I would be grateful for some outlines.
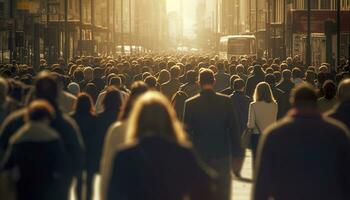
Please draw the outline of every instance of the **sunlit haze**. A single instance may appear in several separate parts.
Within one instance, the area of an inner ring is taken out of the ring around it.
[[[193,37],[194,35],[195,21],[196,12],[195,14],[196,8],[196,1],[198,0],[182,0],[183,2],[183,22],[184,36],[189,37]],[[181,0],[167,0],[167,12],[177,12],[179,16],[181,13]]]

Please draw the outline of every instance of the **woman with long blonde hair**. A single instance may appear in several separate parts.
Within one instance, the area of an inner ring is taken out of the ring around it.
[[[172,200],[180,200],[185,199],[194,200],[213,199],[211,187],[211,177],[205,167],[200,165],[192,151],[191,146],[187,139],[186,134],[176,116],[175,112],[167,98],[158,92],[147,92],[136,101],[130,116],[129,127],[127,134],[127,146],[116,155],[107,191],[107,199],[112,200],[116,199],[135,200],[147,199],[158,200],[165,199]]]
[[[253,156],[253,164],[255,161],[256,153],[259,140],[260,136],[268,126],[276,122],[277,118],[278,106],[275,100],[270,87],[268,83],[264,82],[261,82],[256,86],[253,98],[253,102],[250,104],[249,109],[248,119],[247,126],[249,129],[253,129],[253,133],[251,139],[251,145]]]

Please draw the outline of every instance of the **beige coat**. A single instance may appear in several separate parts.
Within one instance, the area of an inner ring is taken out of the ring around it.
[[[255,129],[256,131],[259,130],[262,132],[270,125],[276,122],[278,109],[277,103],[269,103],[262,101],[258,102],[252,102],[249,107],[249,111],[248,118],[247,127],[251,129]],[[256,125],[257,126],[259,127],[257,129]]]

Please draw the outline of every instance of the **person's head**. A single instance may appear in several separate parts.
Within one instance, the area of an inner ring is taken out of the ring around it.
[[[305,79],[308,83],[312,84],[310,83],[314,84],[316,79],[316,74],[315,72],[311,70],[307,70],[305,73]]]
[[[218,63],[217,64],[217,70],[221,71],[225,70],[225,66],[224,63],[220,62]]]
[[[162,84],[168,81],[169,81],[170,77],[170,74],[168,70],[164,69],[160,71],[158,79],[159,84]]]
[[[9,88],[8,82],[4,78],[0,77],[0,105],[2,105],[5,101],[6,98],[8,94]]]
[[[316,109],[317,107],[317,102],[318,96],[317,98],[317,93],[314,87],[309,84],[305,83],[304,84],[300,84],[293,88],[290,101],[293,107],[297,108],[298,109]]]
[[[150,75],[152,76],[148,76],[145,80],[146,85],[147,84],[149,88],[155,89],[157,86],[157,80],[154,76]]]
[[[135,81],[131,86],[130,96],[129,97],[125,105],[124,106],[119,118],[121,119],[119,120],[124,120],[128,119],[129,115],[137,98],[149,90],[149,87],[144,82],[140,81]]]
[[[265,82],[267,82],[272,88],[276,83],[276,79],[274,75],[272,74],[267,74],[265,77]]]
[[[213,87],[215,83],[214,72],[212,70],[208,69],[202,69],[201,71],[200,69],[199,78],[199,83],[203,90],[204,89],[209,88],[209,89]]]
[[[322,89],[323,87],[324,97],[329,100],[333,99],[336,95],[336,90],[337,92],[336,86],[334,82],[330,80],[328,80],[323,84]]]
[[[179,76],[181,72],[181,70],[179,66],[176,65],[170,68],[170,75],[171,79],[177,79]]]
[[[263,75],[264,73],[262,69],[261,65],[257,65],[259,64],[255,65],[254,64],[253,73],[255,75]]]
[[[237,74],[241,74],[244,73],[244,66],[241,64],[240,64],[236,66],[236,70]]]
[[[75,96],[77,96],[80,92],[80,88],[79,84],[78,84],[74,82],[73,82],[69,84],[68,84],[67,88],[69,92]]]
[[[340,82],[339,86],[338,87],[338,95],[339,99],[341,102],[350,101],[350,79],[348,78]]]
[[[73,74],[73,77],[74,81],[75,81],[79,83],[84,80],[84,72],[81,70],[75,70]]]
[[[297,67],[292,70],[292,75],[293,79],[302,78],[302,71],[298,68]]]
[[[261,82],[256,86],[254,94],[254,101],[257,102],[264,102],[269,103],[276,102],[273,95],[269,84],[265,82]]]
[[[46,100],[52,104],[52,105],[56,105],[56,100],[58,95],[59,87],[58,89],[57,79],[56,81],[53,75],[48,72],[40,72],[35,83],[35,92],[37,99],[42,99]]]
[[[93,103],[93,101],[90,95],[86,93],[80,93],[77,98],[77,100],[75,104],[75,113],[82,114],[93,114],[95,113],[95,109]]]
[[[245,88],[245,83],[243,79],[239,78],[235,80],[234,79],[233,87],[234,91],[241,92],[243,92]]]
[[[102,77],[103,75],[103,69],[99,67],[97,67],[93,69],[93,79],[98,79]]]
[[[282,80],[288,81],[286,80],[291,80],[292,74],[292,72],[290,70],[286,69],[282,71]]]
[[[88,83],[85,87],[84,92],[90,95],[95,102],[96,100],[98,95],[98,91],[96,85],[92,83]]]
[[[85,67],[83,71],[84,75],[85,81],[89,81],[93,80],[93,69],[90,67],[86,67],[86,69]]]
[[[31,102],[27,108],[25,116],[25,120],[28,122],[40,122],[49,125],[51,122],[55,117],[55,110],[50,104],[50,103],[44,100],[36,100],[32,102]]]
[[[172,140],[182,144],[187,141],[186,136],[183,130],[181,125],[176,116],[176,114],[169,101],[161,94],[157,92],[147,92],[138,99],[135,103],[135,105],[131,112],[129,126],[130,127],[127,134],[127,142],[133,142],[140,139],[152,136],[160,137]]]
[[[112,77],[109,81],[108,85],[111,86],[115,86],[113,87],[120,88],[122,85],[122,81],[120,77],[116,76]]]
[[[122,105],[122,97],[120,91],[118,90],[114,87],[109,87],[106,92],[106,94],[102,102],[103,107],[105,112],[115,112],[119,113],[121,109]]]
[[[237,75],[232,75],[230,78],[230,86],[232,90],[234,87],[234,82],[235,80],[241,78]]]
[[[197,77],[198,77],[196,72],[193,70],[189,70],[188,72],[187,70],[186,77],[186,82],[190,83],[194,83],[197,82]]]
[[[274,77],[275,75],[276,83],[280,82],[282,77],[281,76],[281,72],[279,71],[274,71],[273,73]]]

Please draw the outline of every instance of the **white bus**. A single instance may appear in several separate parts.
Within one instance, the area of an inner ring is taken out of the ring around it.
[[[220,38],[219,54],[220,59],[227,59],[229,60],[233,55],[237,58],[241,56],[246,56],[250,57],[257,56],[256,41],[256,37],[253,35],[231,35],[227,36],[224,36]]]

